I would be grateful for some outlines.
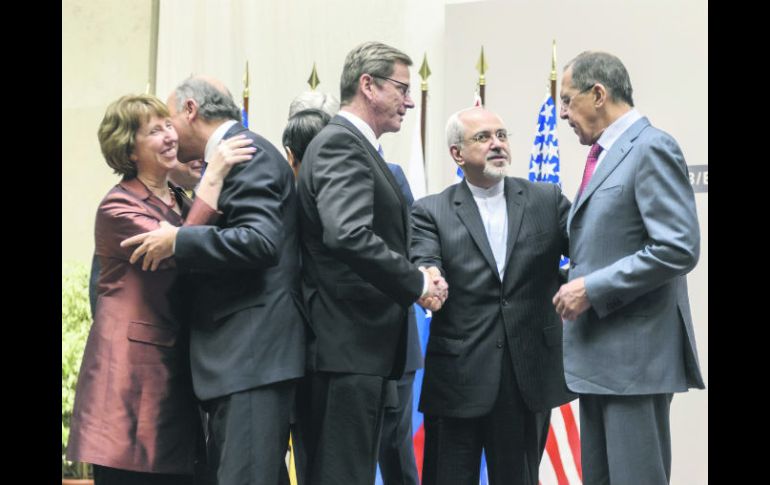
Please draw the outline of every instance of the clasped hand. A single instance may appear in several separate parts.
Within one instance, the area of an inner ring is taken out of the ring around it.
[[[428,275],[428,292],[417,301],[419,305],[434,312],[439,310],[442,307],[448,296],[448,284],[441,274],[439,269],[434,266],[427,268],[420,266],[419,269]]]

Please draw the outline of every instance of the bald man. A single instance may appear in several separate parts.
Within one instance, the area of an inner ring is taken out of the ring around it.
[[[280,153],[264,138],[247,130],[238,122],[241,113],[226,88],[217,79],[194,77],[186,80],[171,93],[167,102],[173,124],[179,136],[178,158],[182,163],[199,158],[211,159],[221,141],[242,134],[249,138],[256,149],[252,159],[235,166],[225,179],[216,207],[210,207],[199,197],[193,205],[183,228],[162,228],[147,235],[155,242],[148,247],[145,258],[162,258],[173,254],[181,274],[187,274],[191,329],[190,355],[194,390],[209,415],[209,447],[211,466],[216,467],[218,484],[277,484],[286,469],[284,460],[289,434],[289,420],[297,379],[305,373],[305,327],[299,295],[299,254],[297,225],[298,215],[293,172]],[[188,226],[207,220],[212,211],[220,213],[215,225]]]

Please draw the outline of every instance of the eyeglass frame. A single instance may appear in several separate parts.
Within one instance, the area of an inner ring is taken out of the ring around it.
[[[576,97],[587,92],[597,85],[594,83],[584,89],[573,95],[568,97],[565,102],[564,97],[560,97],[560,111],[563,110],[569,109],[571,103],[574,99]]]
[[[409,97],[411,92],[410,89],[410,84],[404,83],[400,81],[390,78],[391,77],[382,76],[374,74],[370,74],[371,77],[376,78],[392,81],[392,82],[396,83],[400,91],[404,97]]]
[[[507,143],[510,135],[510,132],[506,129],[502,128],[497,130],[494,132],[484,131],[480,132],[469,138],[464,140],[464,141],[477,143],[482,144],[489,142],[493,137],[502,143]],[[488,136],[487,140],[482,141],[479,137],[486,137]]]

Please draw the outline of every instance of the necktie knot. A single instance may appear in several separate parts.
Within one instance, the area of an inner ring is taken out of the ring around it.
[[[602,147],[598,143],[594,143],[589,150],[588,159],[592,159],[597,160],[600,153],[602,151]]]
[[[578,193],[578,196],[580,196],[585,188],[588,184],[593,174],[600,154],[602,150],[602,148],[598,143],[594,143],[590,148],[586,162],[582,180],[580,186]]]
[[[384,151],[382,147],[382,145],[379,145],[377,150],[380,155],[383,159],[384,161]]]

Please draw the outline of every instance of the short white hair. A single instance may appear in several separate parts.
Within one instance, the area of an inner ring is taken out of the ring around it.
[[[289,117],[300,111],[307,109],[317,109],[325,112],[331,117],[335,116],[340,107],[340,103],[334,95],[315,91],[307,91],[300,94],[292,100],[289,110]]]
[[[478,108],[474,106],[475,107],[466,108],[453,113],[449,118],[446,125],[446,138],[449,149],[453,145],[463,146],[462,145],[465,133],[465,127],[463,123],[460,119],[460,116],[466,112]]]

